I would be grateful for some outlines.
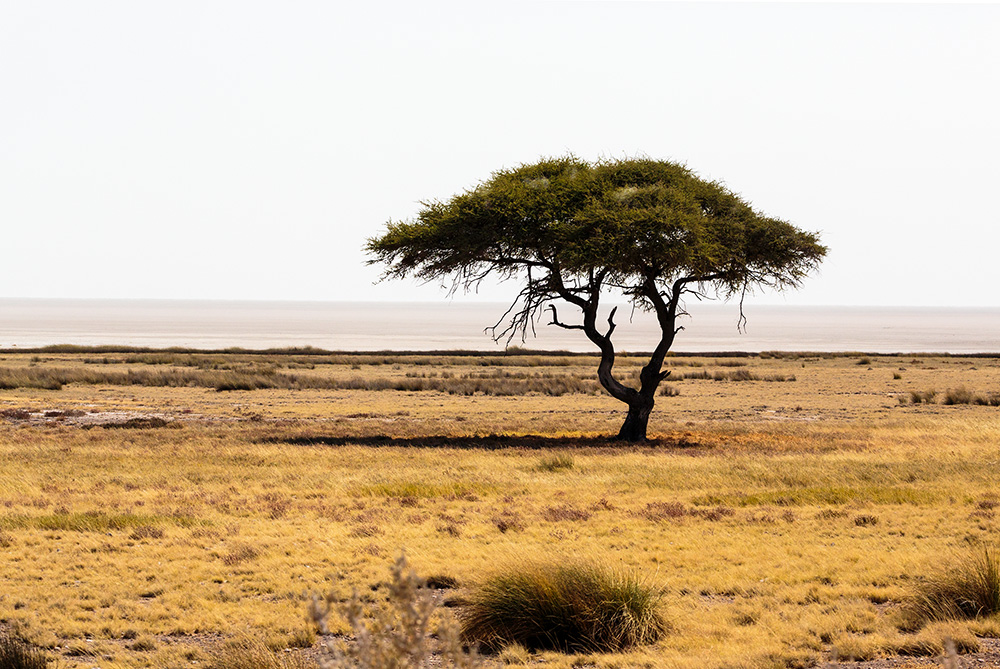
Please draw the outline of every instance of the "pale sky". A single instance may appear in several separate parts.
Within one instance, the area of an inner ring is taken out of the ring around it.
[[[0,297],[179,298],[288,300],[444,300],[443,290],[406,281],[373,285],[380,271],[364,266],[363,241],[383,231],[386,221],[413,217],[423,200],[444,199],[487,178],[493,170],[570,152],[586,159],[640,155],[683,162],[702,176],[723,181],[765,213],[820,233],[831,252],[821,271],[796,294],[755,296],[754,303],[837,305],[1000,306],[1000,4],[912,4],[529,2],[138,2],[0,0]],[[502,299],[512,289],[485,287],[478,299]]]

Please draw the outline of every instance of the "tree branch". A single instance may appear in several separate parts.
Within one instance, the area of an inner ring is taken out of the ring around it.
[[[548,325],[555,325],[564,329],[579,330],[583,330],[586,328],[582,325],[575,325],[565,324],[559,321],[556,308],[554,304],[550,304],[548,308],[552,310],[552,320]]]
[[[613,320],[618,307],[616,305],[611,311],[608,317],[608,321],[609,327],[607,333],[603,336],[609,341],[616,327],[616,325]]]

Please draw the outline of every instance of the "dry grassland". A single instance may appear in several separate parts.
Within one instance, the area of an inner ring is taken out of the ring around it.
[[[355,586],[373,601],[384,597],[387,568],[402,550],[421,576],[449,576],[459,585],[443,595],[453,601],[498,566],[536,558],[592,560],[633,570],[662,591],[671,631],[657,645],[622,655],[506,654],[507,660],[556,667],[812,667],[833,658],[917,655],[906,666],[932,666],[947,637],[969,651],[1000,635],[997,616],[902,631],[900,608],[916,582],[964,553],[971,542],[997,543],[1000,472],[1000,409],[987,401],[1000,390],[1000,360],[986,357],[807,355],[672,358],[670,385],[678,395],[660,397],[649,430],[657,438],[645,447],[621,447],[600,438],[618,431],[623,407],[595,389],[595,359],[583,356],[393,356],[8,352],[0,355],[0,541],[4,558],[0,623],[60,656],[63,667],[188,667],[208,665],[214,644],[244,633],[291,652],[321,643],[305,616],[310,594],[332,589],[346,600]],[[270,388],[218,391],[221,373],[229,384],[270,377]],[[987,400],[984,405],[941,403],[960,387]],[[70,379],[59,390],[25,386],[46,378]],[[472,381],[480,386],[454,395],[446,386]],[[641,360],[624,357],[618,364],[636,374]]]

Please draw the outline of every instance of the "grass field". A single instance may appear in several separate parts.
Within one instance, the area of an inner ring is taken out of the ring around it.
[[[49,350],[0,354],[0,541],[4,557],[0,625],[45,649],[66,667],[209,667],[214,647],[247,634],[280,653],[305,653],[348,632],[346,621],[333,616],[334,637],[318,637],[306,611],[312,594],[332,591],[345,602],[355,587],[370,601],[384,598],[389,567],[402,550],[418,573],[458,584],[443,595],[455,603],[496,570],[529,561],[589,561],[628,570],[661,591],[669,632],[653,646],[609,654],[505,653],[503,662],[561,667],[801,667],[838,659],[910,656],[907,666],[932,666],[950,637],[965,651],[989,647],[1000,634],[1000,617],[910,626],[904,616],[909,595],[936,571],[954,564],[976,544],[996,545],[1000,497],[1000,359],[988,357],[785,354],[669,358],[671,395],[658,398],[648,446],[624,447],[603,439],[620,427],[623,407],[596,388],[594,357],[569,355],[337,355],[303,351],[266,354]],[[637,374],[642,359],[622,357],[622,373]]]

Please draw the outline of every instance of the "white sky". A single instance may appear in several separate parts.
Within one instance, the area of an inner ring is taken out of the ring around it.
[[[764,212],[821,233],[831,252],[820,274],[796,294],[754,297],[756,303],[999,306],[1000,262],[1000,5],[867,4],[481,3],[0,1],[0,296],[341,300],[441,300],[444,291],[407,282],[373,284],[379,270],[364,266],[363,243],[391,220],[414,216],[420,201],[447,197],[485,179],[493,170],[568,152],[587,159],[641,155],[683,161],[704,177],[722,180]],[[502,299],[511,289],[485,289],[479,299]]]

